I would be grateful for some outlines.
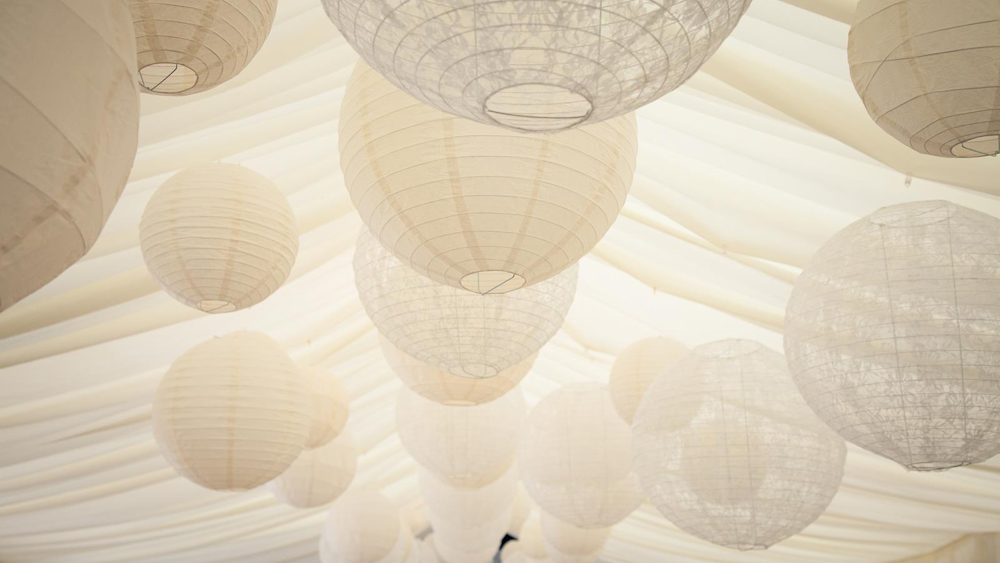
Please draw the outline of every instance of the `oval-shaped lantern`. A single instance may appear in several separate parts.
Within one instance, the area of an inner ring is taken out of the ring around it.
[[[520,472],[525,489],[541,509],[564,521],[583,528],[604,528],[616,524],[638,507],[643,498],[634,482],[630,452],[631,437],[629,428],[616,413],[606,387],[592,383],[581,383],[560,388],[542,399],[531,412],[518,459]]]
[[[800,391],[817,415],[845,439],[913,470],[933,471],[985,461],[1000,452],[1000,324],[992,320],[1000,315],[1000,219],[942,200],[888,206],[854,223],[835,235],[815,254],[797,280],[786,311],[784,344],[789,366]]]
[[[615,408],[624,421],[630,425],[643,395],[650,384],[661,372],[682,357],[690,350],[674,340],[662,337],[656,337],[638,341],[629,346],[618,355],[612,367],[609,380],[609,392]]]
[[[298,249],[298,233],[295,217],[284,195],[265,177],[239,165],[224,163],[209,163],[188,168],[171,177],[155,192],[145,208],[140,224],[140,240],[143,256],[150,273],[171,296],[188,306],[210,313],[227,313],[255,305],[268,297],[282,285],[291,271]]]
[[[575,295],[578,266],[574,265],[553,278],[507,294],[481,295],[437,283],[407,267],[386,250],[366,231],[361,230],[354,259],[355,283],[361,300],[369,316],[382,335],[404,353],[422,362],[457,376],[480,378],[495,377],[532,356],[560,329]]]
[[[0,105],[3,109],[3,132],[0,143],[0,312],[47,284],[84,255],[95,242],[123,190],[135,157],[138,138],[139,106],[133,36],[128,12],[121,3],[80,0],[16,0],[4,3],[0,31],[4,46],[0,51]]]
[[[338,563],[344,561],[355,563],[381,563],[392,555],[403,532],[403,527],[397,510],[390,500],[377,491],[363,490],[350,490],[342,495],[332,506],[328,515],[321,539],[328,558],[324,563]]]
[[[346,425],[350,411],[350,402],[346,390],[337,378],[323,370],[312,368],[304,368],[304,375],[310,383],[312,404],[311,411],[312,424],[307,448],[311,449],[319,447],[329,443],[340,435]]]
[[[483,123],[523,132],[556,131],[597,122],[630,112],[677,88],[692,76],[732,32],[751,0],[697,0],[674,4],[633,0],[573,2],[569,0],[468,0],[398,5],[390,0],[323,0],[328,15],[347,40],[366,61],[411,96],[442,111]]]
[[[496,515],[511,507],[516,495],[518,482],[515,469],[511,468],[493,482],[479,488],[471,488],[457,487],[439,479],[427,469],[421,468],[418,481],[421,495],[427,505],[428,511],[444,520],[460,525],[477,526],[496,521]],[[503,529],[509,528],[509,517]]]
[[[861,0],[857,6],[848,41],[848,56],[852,80],[872,119],[886,132],[918,152],[941,157],[980,157],[1000,154],[1000,121],[996,117],[1000,109],[1000,42],[1000,5],[994,0],[965,0],[959,3],[942,2],[938,0]]]
[[[309,508],[333,502],[349,487],[356,473],[358,456],[358,451],[351,437],[347,434],[343,434],[335,440],[318,448],[302,452],[289,468],[276,479],[268,483],[267,487],[279,501],[297,508]]]
[[[299,369],[273,339],[259,332],[239,331],[197,345],[176,359],[161,380],[154,399],[152,411],[153,431],[161,453],[180,475],[204,487],[217,490],[248,490],[267,483],[289,468],[303,450],[308,439],[310,427],[308,386]]]
[[[133,19],[138,55],[139,82],[144,92],[165,95],[188,95],[208,90],[234,77],[246,67],[259,50],[270,31],[276,12],[278,0],[128,0]]]
[[[562,521],[542,511],[540,521],[543,540],[547,553],[552,557],[553,552],[569,556],[584,557],[596,557],[602,551],[611,532],[611,528],[584,529]]]
[[[633,449],[636,472],[645,493],[662,514],[681,529],[712,543],[740,550],[764,549],[803,530],[826,509],[840,485],[846,454],[845,444],[813,415],[793,383],[781,354],[747,340],[727,340],[701,345],[660,375],[648,389],[633,422]]]
[[[359,62],[348,84],[342,106],[339,130],[341,165],[349,195],[371,233],[400,260],[420,273],[440,283],[482,294],[504,293],[545,280],[578,261],[594,247],[615,221],[632,184],[637,150],[636,122],[631,114],[578,130],[543,136],[523,135],[453,117],[420,103]]]

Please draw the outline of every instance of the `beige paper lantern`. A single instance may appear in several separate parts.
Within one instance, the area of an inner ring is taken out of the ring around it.
[[[851,77],[872,119],[886,132],[918,152],[941,157],[978,157],[1000,155],[1000,42],[1000,5],[994,0],[964,0],[960,2],[944,2],[940,0],[860,0],[855,13],[855,20],[849,35],[848,49]]]
[[[276,13],[277,0],[127,0],[132,13],[138,54],[139,83],[146,93],[169,95],[188,95],[208,90],[234,77],[245,68],[260,49],[270,30]]]
[[[323,563],[338,563],[346,561],[353,563],[383,563],[394,554],[401,537],[405,537],[404,530],[397,510],[390,500],[377,491],[363,490],[350,490],[342,495],[332,506],[328,515],[321,539],[321,545],[324,543],[327,556]]]
[[[499,547],[499,539],[497,545],[474,551],[467,551],[447,544],[439,534],[434,533],[434,544],[435,550],[440,559],[445,563],[492,563]]]
[[[267,483],[289,468],[303,450],[308,438],[310,426],[308,389],[299,369],[273,339],[259,332],[239,331],[197,345],[176,359],[161,380],[154,399],[152,411],[153,431],[161,453],[181,476],[201,486],[216,490],[249,490]]]
[[[9,0],[0,4],[0,36],[4,41],[0,54],[0,102],[3,123],[0,138],[0,312],[39,289],[81,258],[94,244],[124,188],[137,150],[139,107],[132,31],[127,10],[119,3],[82,0]]]
[[[944,201],[913,202],[883,208],[840,231],[817,252],[798,278],[786,311],[784,343],[790,369],[803,396],[818,416],[845,439],[913,470],[930,471],[983,462],[1000,452],[1000,219]]]
[[[595,123],[630,112],[677,88],[692,76],[732,32],[751,0],[689,0],[675,4],[639,0],[580,0],[454,0],[447,2],[396,3],[391,0],[323,0],[328,15],[357,53],[396,85],[424,103],[457,116],[518,131],[557,131],[585,124]]]
[[[500,563],[527,563],[527,559],[518,541],[516,540],[510,540],[504,544],[499,553],[500,559]]]
[[[561,552],[553,548],[546,542],[548,556],[545,561],[552,563],[596,563],[603,551],[603,548],[597,551],[587,554],[570,554]]]
[[[440,515],[431,511],[431,522],[437,538],[451,547],[463,551],[474,553],[492,549],[493,553],[497,552],[508,527],[512,512],[512,507],[508,505],[500,510],[489,514],[493,517],[484,523],[474,525],[470,523],[455,520],[446,515]]]
[[[420,492],[432,516],[438,516],[441,520],[468,527],[475,527],[493,522],[497,515],[512,507],[518,487],[517,471],[512,467],[494,481],[479,488],[456,487],[438,478],[427,469],[421,468],[418,474],[418,480]],[[510,517],[503,526],[504,532],[509,527]]]
[[[570,556],[590,557],[598,555],[602,550],[611,532],[611,528],[584,529],[562,521],[543,511],[540,516],[540,522],[543,540],[547,553],[552,556],[553,551]]]
[[[523,526],[531,514],[534,507],[534,504],[530,497],[521,485],[518,485],[512,507],[512,515],[510,525],[508,529],[508,534],[514,537],[518,536]]]
[[[319,447],[329,443],[340,435],[346,425],[350,411],[350,401],[346,391],[338,379],[332,375],[322,370],[314,368],[304,368],[304,375],[310,383],[311,393],[311,411],[312,424],[307,448],[311,449]]]
[[[316,449],[303,451],[287,470],[274,480],[268,483],[267,487],[278,500],[293,507],[306,508],[318,506],[332,502],[347,490],[354,478],[357,469],[358,451],[351,437],[345,433],[332,442]]]
[[[530,559],[547,559],[547,553],[543,541],[540,518],[540,511],[536,511],[527,519],[522,528],[520,534],[517,538],[522,552]]]
[[[633,422],[633,449],[636,472],[647,496],[663,515],[682,530],[707,541],[739,550],[764,549],[803,530],[825,510],[840,486],[846,454],[845,444],[814,416],[793,383],[781,354],[747,340],[726,340],[698,346],[656,379],[645,395]],[[690,406],[695,405],[696,411],[692,416]]]
[[[629,346],[618,355],[612,367],[609,380],[609,392],[615,408],[624,421],[630,425],[643,395],[650,384],[661,372],[682,357],[690,350],[674,340],[662,337],[656,337],[638,341]]]
[[[339,126],[340,160],[348,192],[364,223],[385,248],[414,270],[440,283],[482,294],[509,292],[548,279],[578,261],[594,247],[615,221],[632,184],[637,150],[636,122],[632,114],[581,129],[553,135],[523,135],[453,117],[425,105],[396,88],[360,62],[348,83],[341,110]]]
[[[153,195],[144,211],[140,224],[140,240],[143,256],[150,273],[171,296],[188,306],[210,313],[226,313],[246,308],[263,301],[282,285],[291,271],[298,249],[298,233],[295,217],[284,195],[266,178],[242,166],[224,163],[209,163],[188,168],[169,178]]]
[[[383,336],[404,353],[422,362],[457,376],[476,378],[509,377],[517,372],[500,374],[526,360],[538,351],[561,327],[575,294],[578,266],[574,265],[554,277],[532,286],[502,295],[480,295],[434,282],[404,265],[385,249],[366,231],[361,230],[354,259],[355,283],[367,313]]]

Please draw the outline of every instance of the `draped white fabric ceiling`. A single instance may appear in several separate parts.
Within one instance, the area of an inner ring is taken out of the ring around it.
[[[262,563],[314,562],[325,509],[295,510],[279,503],[264,489],[242,494],[208,492],[176,476],[157,451],[150,429],[150,401],[157,382],[173,359],[197,342],[237,329],[262,330],[277,339],[297,361],[329,369],[341,377],[352,397],[351,429],[363,453],[355,486],[379,486],[402,506],[419,508],[415,466],[396,438],[392,406],[399,383],[382,358],[376,335],[355,294],[350,263],[359,222],[343,186],[337,157],[336,124],[345,82],[356,57],[329,22],[318,0],[281,0],[274,30],[255,60],[234,80],[209,92],[182,98],[143,96],[139,152],[128,188],[92,252],[55,281],[0,316],[0,557],[4,563],[225,562]],[[564,328],[544,350],[522,386],[530,404],[565,382],[606,381],[613,355],[635,340],[661,333],[691,346],[724,338],[752,338],[780,350],[783,309],[795,275],[814,250],[839,228],[881,206],[917,199],[947,199],[1000,217],[1000,162],[995,159],[956,162],[914,154],[872,124],[849,82],[845,46],[854,0],[756,0],[732,38],[688,85],[639,111],[640,154],[635,185],[619,221],[581,266],[579,292]],[[842,488],[825,515],[802,533],[764,552],[742,554],[698,541],[671,526],[648,503],[615,528],[602,559],[614,563],[700,562],[877,563],[927,552],[969,533],[1000,531],[1000,460],[938,474],[909,474],[893,463],[851,447]],[[138,245],[138,219],[153,190],[172,173],[191,164],[217,160],[242,163],[272,179],[289,198],[301,226],[301,249],[290,281],[266,302],[235,314],[212,316],[187,308],[164,293],[146,271]]]

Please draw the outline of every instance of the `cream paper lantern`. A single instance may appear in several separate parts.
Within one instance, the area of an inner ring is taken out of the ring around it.
[[[189,167],[171,177],[155,192],[145,208],[140,224],[140,240],[143,256],[150,273],[171,296],[188,306],[210,313],[225,313],[247,308],[264,300],[282,285],[291,271],[298,249],[298,235],[295,217],[285,197],[269,180],[257,173],[238,165],[223,163],[211,163]]]
[[[416,271],[440,283],[482,294],[504,293],[535,284],[559,273],[587,254],[607,232],[621,210],[632,183],[637,151],[636,121],[632,114],[584,128],[555,135],[523,135],[453,117],[427,106],[394,87],[361,62],[349,81],[340,112],[339,135],[341,163],[347,190],[364,223],[385,248]]]
[[[519,483],[514,499],[512,507],[512,515],[510,525],[508,529],[508,534],[514,537],[518,536],[523,526],[531,514],[534,507],[534,504],[530,497],[524,489]]]
[[[633,449],[636,472],[649,499],[676,527],[707,541],[739,550],[764,549],[803,530],[825,510],[840,486],[846,454],[845,443],[814,416],[791,380],[782,355],[753,341],[726,340],[698,346],[654,381],[643,399],[633,424]]]
[[[329,443],[340,435],[346,425],[350,411],[350,402],[346,391],[338,379],[332,375],[322,370],[314,368],[304,368],[304,374],[310,383],[311,392],[311,416],[312,422],[307,449],[317,448]]]
[[[588,554],[567,554],[551,548],[547,548],[548,557],[544,560],[549,563],[596,563],[604,549]]]
[[[1000,4],[995,0],[964,0],[960,2],[944,2],[940,0],[862,0],[857,4],[854,23],[849,34],[848,55],[852,80],[872,119],[886,132],[918,152],[941,157],[978,157],[1000,155],[1000,41]]]
[[[328,515],[321,539],[321,545],[325,544],[327,556],[323,563],[339,563],[348,561],[352,563],[382,563],[391,557],[396,549],[401,537],[405,537],[404,530],[398,512],[389,499],[377,491],[363,490],[350,490],[342,495],[332,506]]]
[[[690,0],[672,3],[626,0],[605,3],[600,0],[448,0],[441,2],[398,3],[391,0],[323,0],[328,15],[357,53],[396,85],[424,103],[457,116],[518,131],[558,131],[619,116],[647,104],[682,85],[715,52],[737,24],[751,0]]]
[[[499,553],[500,559],[500,563],[527,563],[527,559],[518,541],[516,540],[510,540],[504,544]]]
[[[383,336],[404,353],[422,362],[457,376],[480,378],[500,377],[502,372],[529,358],[543,346],[561,327],[575,294],[578,266],[574,265],[554,277],[532,286],[502,295],[480,295],[434,282],[401,263],[363,229],[358,240],[354,260],[355,284],[367,313]]]
[[[529,560],[543,559],[547,558],[547,553],[543,541],[540,518],[540,511],[535,511],[526,521],[517,537],[521,550]]]
[[[583,528],[606,528],[622,520],[638,507],[643,499],[634,481],[630,451],[631,438],[629,428],[616,413],[606,387],[593,383],[581,383],[560,388],[540,401],[531,412],[519,455],[520,472],[525,489],[541,509],[564,521]]]
[[[624,421],[630,425],[643,395],[650,384],[661,372],[689,352],[688,348],[670,339],[662,337],[656,337],[638,341],[629,346],[618,355],[612,367],[609,380],[609,392],[615,408]]]
[[[431,520],[434,531],[439,540],[458,550],[474,553],[491,549],[493,553],[497,552],[509,526],[513,507],[509,505],[499,511],[491,513],[492,519],[483,524],[474,525],[466,522],[462,522],[431,512]]]
[[[243,491],[263,485],[288,469],[304,449],[310,430],[308,389],[299,369],[273,339],[259,332],[239,331],[197,345],[176,359],[161,380],[153,401],[152,418],[154,435],[162,455],[182,477],[209,489]]]
[[[945,201],[912,202],[883,208],[840,231],[816,253],[797,280],[786,311],[784,344],[789,366],[800,391],[817,415],[845,439],[913,470],[932,471],[982,462],[1000,453],[1000,219]]]
[[[81,258],[95,243],[124,188],[137,150],[139,113],[133,34],[127,9],[117,2],[94,2],[86,0],[10,0],[0,3],[0,105],[3,123],[0,144],[0,312],[39,289]]]
[[[543,543],[546,547],[546,552],[552,557],[553,551],[569,556],[589,557],[598,555],[603,549],[611,532],[611,528],[584,529],[562,521],[543,511],[540,516],[540,521]]]
[[[434,533],[434,544],[435,550],[440,559],[445,563],[492,563],[499,548],[499,539],[497,545],[474,551],[467,551],[447,544],[439,534]]]
[[[518,488],[517,471],[512,467],[493,482],[478,488],[467,488],[453,486],[442,480],[425,468],[421,468],[418,473],[418,480],[420,492],[432,516],[432,523],[436,514],[442,520],[469,527],[474,527],[490,523],[496,520],[497,515],[512,507]],[[510,517],[503,525],[504,532],[509,527]]]
[[[132,13],[138,56],[139,82],[144,92],[165,95],[189,95],[210,89],[234,77],[246,67],[261,47],[271,28],[277,8],[277,0],[127,0]]]
[[[347,490],[354,478],[357,469],[358,451],[351,436],[345,433],[332,442],[316,449],[303,451],[287,470],[266,486],[279,501],[297,508],[308,508],[318,506],[332,502]]]

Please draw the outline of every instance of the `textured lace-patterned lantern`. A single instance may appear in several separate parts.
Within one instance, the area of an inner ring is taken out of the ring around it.
[[[646,389],[661,372],[688,352],[686,347],[668,338],[656,337],[635,342],[620,353],[612,367],[609,380],[609,392],[616,410],[626,423],[631,424],[636,410]]]
[[[293,507],[304,508],[319,506],[336,500],[350,485],[355,475],[357,467],[358,452],[351,437],[347,434],[342,434],[337,439],[318,448],[302,452],[289,468],[276,479],[268,483],[267,487],[277,499]]]

